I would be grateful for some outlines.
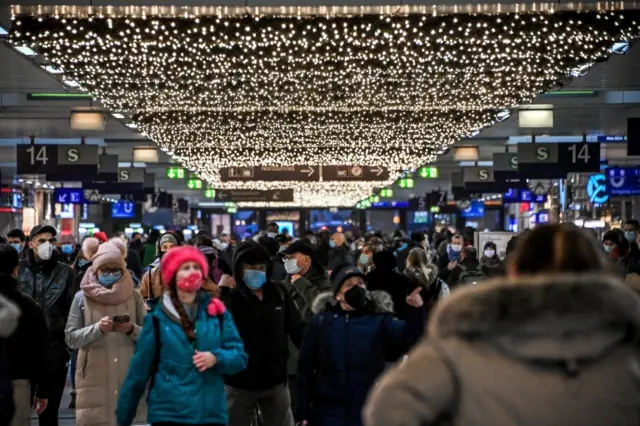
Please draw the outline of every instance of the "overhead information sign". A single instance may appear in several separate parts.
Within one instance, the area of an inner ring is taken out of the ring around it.
[[[145,180],[145,174],[143,168],[120,168],[118,171],[118,183],[139,183],[144,184]]]
[[[222,190],[217,190],[215,196],[215,200],[222,202],[292,202],[294,201],[294,194],[293,189],[271,190],[259,190],[237,189],[226,189]]]
[[[495,179],[509,179],[518,178],[518,153],[495,153],[493,156],[493,163],[494,175]]]
[[[82,204],[84,201],[84,193],[82,188],[56,188],[54,191],[54,195],[55,203],[64,204]]]
[[[118,178],[118,155],[100,155],[99,158],[98,176],[97,181],[108,182],[117,182]]]
[[[389,169],[381,166],[364,166],[354,165],[346,166],[322,166],[322,177],[323,181],[365,181],[388,180],[390,177]]]
[[[355,165],[333,166],[315,166],[298,165],[294,166],[272,166],[238,167],[222,168],[220,171],[222,182],[231,181],[307,181],[311,182],[324,181],[381,181],[390,179],[389,169],[381,166],[363,166]]]
[[[303,166],[297,165],[295,166],[267,166],[245,167],[238,167],[222,168],[220,171],[222,181],[316,181],[320,181],[320,166]]]
[[[519,144],[517,161],[519,175],[526,178],[545,179],[565,178],[568,173],[598,172],[600,168],[600,143],[557,143],[555,144]]]
[[[605,171],[606,181],[605,179],[606,191],[610,196],[631,196],[640,195],[640,167],[615,167],[613,168],[607,168]]]
[[[45,175],[53,180],[79,181],[85,178],[97,177],[98,169],[98,146],[94,145],[30,145],[17,145],[17,174],[32,174]]]

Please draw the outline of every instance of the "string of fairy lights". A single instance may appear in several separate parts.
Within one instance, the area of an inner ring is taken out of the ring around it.
[[[392,171],[389,182],[363,182],[347,185],[300,182],[285,183],[295,189],[296,205],[351,205],[371,192],[372,188],[390,183],[403,172],[434,160],[437,154],[458,140],[495,123],[497,113],[529,102],[577,69],[608,59],[613,43],[634,40],[640,32],[638,10],[545,10],[501,13],[403,14],[220,15],[184,14],[135,15],[99,13],[55,15],[46,11],[15,15],[9,41],[17,46],[28,46],[42,54],[45,60],[102,102],[109,110],[131,114],[134,123],[164,150],[218,188],[283,188],[283,182],[220,183],[220,167],[272,165],[384,165]]]

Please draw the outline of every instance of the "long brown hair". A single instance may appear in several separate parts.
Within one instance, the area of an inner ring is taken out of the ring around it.
[[[181,325],[189,341],[191,342],[195,341],[195,322],[190,320],[189,316],[188,316],[182,303],[179,299],[177,294],[176,283],[175,277],[174,276],[168,289],[171,300],[178,313],[180,320]]]

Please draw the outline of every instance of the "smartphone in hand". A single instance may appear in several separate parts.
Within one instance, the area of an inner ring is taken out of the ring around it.
[[[113,322],[117,324],[119,324],[128,323],[130,320],[130,315],[128,314],[124,315],[114,315],[112,319]]]

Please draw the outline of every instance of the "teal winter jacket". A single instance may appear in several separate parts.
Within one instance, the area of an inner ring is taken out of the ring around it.
[[[154,311],[147,315],[124,383],[120,392],[116,414],[119,426],[130,426],[135,416],[139,400],[143,395],[154,371],[157,371],[148,399],[148,423],[172,422],[186,424],[228,424],[228,419],[225,389],[222,376],[240,373],[247,365],[247,356],[231,315],[224,311],[221,325],[217,316],[207,313],[211,297],[203,292],[199,296],[199,306],[195,328],[196,340],[191,344],[180,324],[179,318],[167,291]],[[201,373],[195,367],[192,359],[196,349],[201,352],[211,352],[217,357],[217,365]],[[159,329],[159,361],[154,369],[157,345],[153,316],[157,318]]]

